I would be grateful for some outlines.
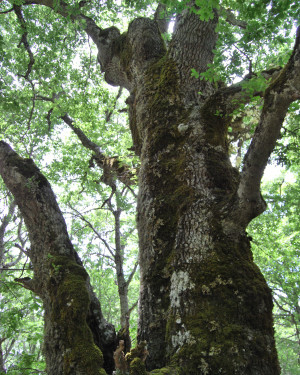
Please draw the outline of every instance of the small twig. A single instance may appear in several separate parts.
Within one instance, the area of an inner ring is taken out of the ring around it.
[[[117,102],[119,99],[122,93],[123,88],[121,87],[120,87],[117,95],[115,99],[114,104],[111,110],[106,112],[106,116],[105,120],[107,124],[110,120],[113,113],[116,108]]]
[[[26,250],[21,246],[19,244],[15,243],[14,246],[16,247],[27,256],[28,256],[28,254],[27,250]]]
[[[131,313],[138,304],[139,300],[138,300],[131,306],[132,307],[128,309],[128,311],[129,317]]]
[[[26,269],[22,268],[24,269],[14,268],[0,268],[0,271],[22,271],[26,270],[24,271],[29,271],[33,272],[33,269],[28,268]]]
[[[88,225],[88,227],[90,227],[97,237],[97,238],[101,240],[111,255],[112,255],[113,258],[115,255],[114,251],[113,251],[105,239],[103,239],[99,232],[98,232],[90,222],[90,221],[85,218],[79,211],[72,207],[70,203],[68,204],[71,209],[76,212],[77,215],[74,215],[78,217]]]
[[[112,186],[110,184],[112,190],[110,196],[105,200],[100,208],[102,209],[106,204],[110,205],[111,204],[111,200],[116,191],[116,187],[114,183]]]
[[[129,276],[127,282],[126,280],[126,285],[129,286],[130,282],[131,282],[136,271],[138,266],[138,262],[135,262],[135,263],[134,267]]]

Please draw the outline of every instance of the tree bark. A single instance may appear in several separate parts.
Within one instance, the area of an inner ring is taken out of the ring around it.
[[[4,357],[2,347],[2,345],[5,340],[5,339],[0,338],[0,374],[6,374],[6,370],[4,365],[5,365],[4,361]]]
[[[44,348],[48,375],[63,375],[100,374],[111,373],[114,367],[113,358],[113,351],[116,346],[116,340],[114,328],[103,318],[100,305],[91,287],[88,276],[82,264],[69,239],[65,223],[56,201],[55,197],[47,180],[40,172],[31,159],[24,159],[18,156],[6,143],[0,141],[0,173],[6,185],[13,195],[18,206],[24,218],[32,247],[28,251],[34,270],[34,279],[25,278],[16,280],[21,284],[41,297],[44,307]]]
[[[125,353],[129,352],[131,347],[131,341],[129,331],[129,318],[128,289],[128,284],[125,278],[124,271],[124,257],[122,249],[121,240],[121,232],[120,223],[121,209],[111,210],[114,216],[115,226],[115,253],[114,258],[116,269],[116,275],[117,279],[118,291],[120,302],[120,319],[121,329],[119,333],[120,339],[124,340],[124,349]]]

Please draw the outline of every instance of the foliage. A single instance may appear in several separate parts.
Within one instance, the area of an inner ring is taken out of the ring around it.
[[[274,305],[274,312],[277,346],[279,353],[281,366],[283,375],[294,374],[292,375],[300,374],[299,367],[299,350],[300,308],[299,304],[300,286],[299,280],[300,264],[300,223],[299,216],[300,212],[299,203],[300,183],[299,174],[296,175],[297,179],[294,183],[288,181],[288,174],[284,174],[276,180],[268,183],[264,186],[265,198],[268,204],[268,210],[254,221],[251,225],[249,230],[253,239],[252,243],[255,259],[260,267],[273,291]]]

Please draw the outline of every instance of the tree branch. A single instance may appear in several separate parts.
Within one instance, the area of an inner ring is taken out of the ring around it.
[[[9,9],[5,11],[0,11],[0,14],[6,14],[11,12],[14,11],[14,8],[10,8],[12,9]]]
[[[131,282],[136,271],[138,266],[138,262],[135,262],[135,263],[134,267],[129,276],[126,282],[126,285],[129,286],[130,282]]]
[[[159,3],[155,12],[154,17],[154,19],[157,23],[160,31],[162,35],[168,31],[168,27],[170,20],[166,13],[166,5],[164,4]]]
[[[81,142],[84,147],[94,152],[91,162],[94,160],[99,167],[103,170],[103,176],[100,180],[112,188],[114,193],[116,187],[115,180],[117,179],[121,182],[128,187],[135,184],[135,174],[130,166],[127,165],[118,160],[118,157],[106,157],[104,153],[98,145],[89,139],[86,135],[80,128],[75,125],[75,122],[67,113],[60,117],[74,132],[77,136]],[[122,88],[120,88],[115,100],[113,108],[106,114],[106,119],[108,123],[116,106],[117,101],[120,97],[122,92]],[[38,95],[34,96],[38,100],[48,101],[54,103],[60,94],[49,97]],[[49,126],[51,125],[50,118],[52,110],[51,108],[47,115],[47,119]]]
[[[109,123],[116,107],[118,101],[121,96],[123,89],[124,88],[120,87],[117,95],[114,102],[113,107],[109,110],[106,111],[106,115],[105,120],[106,123]]]
[[[274,148],[280,133],[281,128],[290,104],[300,98],[300,28],[299,26],[293,52],[287,64],[281,72],[265,91],[264,98],[264,104],[260,118],[260,121],[257,127],[250,146],[244,158],[244,165],[238,190],[238,194],[240,202],[240,209],[243,210],[243,216],[247,217],[247,223],[265,209],[265,204],[260,195],[260,184],[262,176],[270,155]]]
[[[103,174],[102,181],[113,188],[115,187],[115,180],[116,178],[127,186],[132,186],[135,182],[135,176],[130,167],[123,163],[118,160],[118,157],[106,157],[100,147],[89,139],[82,130],[75,126],[74,121],[67,113],[61,117],[66,124],[71,128],[78,137],[81,142],[83,146],[89,149],[94,152],[93,158],[98,166],[103,170]]]
[[[237,19],[234,14],[230,9],[227,9],[223,7],[220,7],[221,14],[224,13],[225,13],[226,17],[226,21],[230,24],[234,26],[237,26],[243,29],[246,29],[247,25],[247,22]]]
[[[111,248],[108,243],[94,227],[89,220],[86,219],[79,211],[74,208],[69,204],[70,208],[74,211],[76,212],[76,216],[78,217],[88,225],[88,227],[90,227],[97,237],[105,246],[114,259],[115,255],[115,253]]]
[[[51,314],[52,304],[49,305],[52,291],[50,279],[54,277],[49,268],[49,256],[59,262],[61,258],[67,259],[70,264],[80,268],[85,273],[80,258],[74,249],[67,232],[65,221],[58,205],[54,194],[49,183],[31,159],[22,158],[6,143],[0,140],[0,173],[7,187],[12,193],[24,219],[29,235],[31,246],[29,253],[34,271],[34,278],[30,280],[20,279],[20,283],[39,294],[43,300],[47,314]],[[87,290],[82,293],[87,293],[89,302],[86,320],[93,334],[95,344],[99,346],[103,353],[105,360],[105,366],[110,369],[113,361],[112,356],[115,345],[115,331],[113,326],[104,319],[98,299],[93,291],[87,274],[84,284]],[[58,283],[65,281],[57,277],[55,291]],[[74,272],[73,266],[69,266],[69,272]],[[55,298],[53,303],[57,302]]]
[[[24,77],[27,81],[32,70],[32,68],[35,62],[34,56],[31,50],[30,45],[27,38],[28,34],[26,23],[26,22],[22,13],[21,6],[14,4],[13,7],[15,13],[18,19],[20,24],[23,31],[22,37],[20,43],[21,45],[21,42],[24,46],[29,56],[29,62],[26,73],[25,73]]]
[[[8,209],[8,213],[4,217],[2,220],[0,227],[0,263],[2,266],[2,264],[4,260],[4,238],[7,226],[8,226],[10,222],[16,206],[16,202],[14,200],[10,202]]]
[[[129,317],[131,313],[138,304],[139,300],[138,300],[129,308],[128,313]]]

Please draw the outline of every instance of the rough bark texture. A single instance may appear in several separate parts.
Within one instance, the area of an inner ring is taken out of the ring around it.
[[[161,36],[159,24],[154,20],[139,18],[132,21],[126,33],[122,34],[115,27],[100,29],[91,18],[82,15],[70,16],[86,21],[85,29],[98,48],[98,59],[108,84],[124,86],[131,92],[128,99],[130,126],[135,150],[142,160],[139,175],[138,218],[141,279],[139,341],[147,340],[150,355],[146,363],[152,374],[209,375],[223,374],[256,375],[276,375],[280,373],[274,340],[271,293],[261,273],[254,263],[245,229],[250,221],[264,210],[265,205],[259,190],[262,173],[275,143],[289,104],[300,97],[299,31],[294,51],[287,65],[264,93],[264,108],[241,174],[230,163],[227,142],[227,133],[232,111],[237,105],[236,96],[247,102],[247,94],[238,86],[218,90],[209,83],[191,77],[191,68],[203,73],[213,60],[213,50],[217,37],[216,30],[217,16],[205,23],[187,10],[177,17],[173,38],[167,48]],[[53,283],[53,293],[58,293],[72,306],[72,297],[56,286],[61,284],[60,278],[69,282],[69,274],[60,276],[60,267],[75,272],[77,282],[82,286],[88,277],[78,264],[65,234],[60,236],[40,226],[41,221],[30,217],[29,225],[37,226],[42,236],[38,242],[33,235],[31,241],[35,244],[42,243],[59,250],[52,261],[51,277],[43,275],[44,268],[36,268],[37,279],[35,288],[39,293],[47,287],[40,284],[43,279]],[[66,326],[65,316],[57,311],[66,311],[65,303],[54,309],[56,326],[51,325],[52,330]],[[139,357],[131,362],[131,374],[146,374],[144,364]],[[40,4],[55,8],[52,0],[26,0],[26,4]],[[39,245],[33,245],[33,260],[38,264],[37,256],[45,256]],[[86,292],[80,305],[75,310],[86,314],[87,296]],[[68,13],[65,4],[61,1],[57,11],[64,16]],[[46,310],[54,301],[52,291],[45,299]],[[53,355],[53,360],[59,360],[60,347]],[[45,181],[39,177],[38,185],[45,186]],[[19,198],[19,203],[26,202],[25,195]],[[26,170],[31,162],[22,162]],[[73,368],[70,359],[65,368]],[[59,335],[59,343],[66,339]],[[50,323],[52,318],[46,315]]]
[[[44,309],[44,348],[48,375],[55,375],[105,374],[103,367],[111,374],[113,367],[113,352],[116,342],[114,329],[103,317],[99,303],[91,288],[88,275],[84,269],[81,262],[70,241],[67,232],[65,223],[50,186],[46,179],[39,171],[31,159],[24,159],[20,157],[4,142],[0,142],[0,173],[7,187],[13,194],[25,221],[29,234],[31,247],[28,251],[34,270],[34,279],[17,279],[20,283],[40,296],[43,301]]]

